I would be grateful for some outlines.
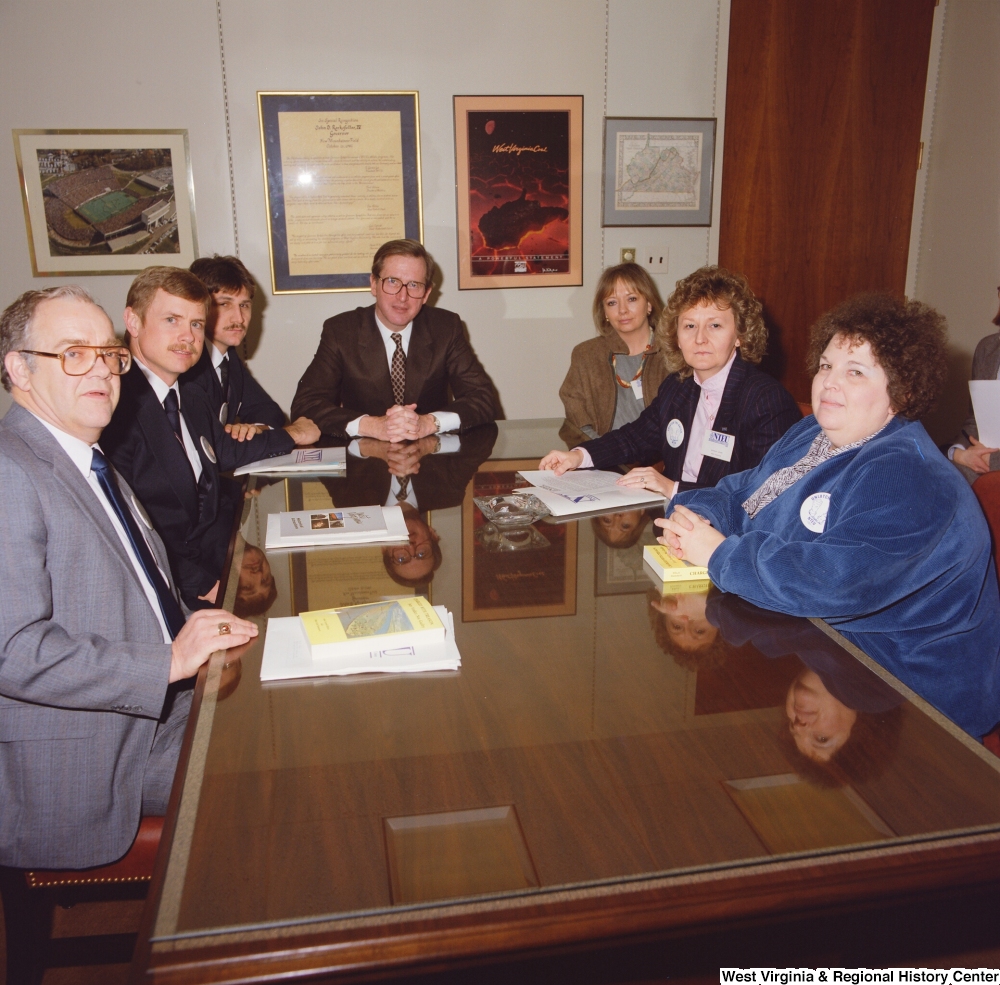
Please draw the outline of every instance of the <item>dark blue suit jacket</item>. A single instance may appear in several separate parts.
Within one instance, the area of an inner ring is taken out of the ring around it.
[[[283,427],[285,423],[285,415],[281,408],[266,392],[249,372],[234,347],[230,347],[228,352],[229,358],[229,396],[226,419],[220,423],[232,424],[238,421],[246,423],[261,423],[275,429]],[[224,401],[221,383],[211,361],[210,343],[207,339],[199,363],[181,377],[181,384],[190,383],[198,386],[205,392],[214,413],[219,416]]]
[[[101,447],[138,497],[166,547],[172,573],[186,605],[193,609],[207,606],[197,597],[206,593],[220,577],[238,504],[223,483],[220,474],[251,462],[291,451],[295,443],[285,430],[267,431],[241,443],[227,436],[202,389],[190,383],[181,386],[181,412],[200,456],[203,480],[197,484],[183,447],[176,439],[163,408],[137,364],[121,380],[121,396],[111,422],[101,435]],[[212,461],[205,451],[205,444],[212,448],[217,461]]]
[[[717,431],[736,435],[731,462],[705,456],[696,483],[681,482],[678,489],[714,486],[724,476],[755,467],[767,451],[802,416],[796,402],[780,383],[742,359],[738,352],[730,371],[713,427]],[[656,397],[637,420],[582,445],[589,452],[596,468],[604,469],[627,464],[649,465],[662,460],[666,477],[678,482],[681,478],[693,420],[701,390],[693,376],[682,379],[672,373],[661,385]],[[666,439],[667,425],[676,418],[684,426],[684,439],[677,448],[671,448]]]

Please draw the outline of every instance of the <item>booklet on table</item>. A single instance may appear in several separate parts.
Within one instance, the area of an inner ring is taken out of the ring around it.
[[[397,506],[384,507],[369,506],[365,507],[328,508],[268,514],[265,549],[368,544],[388,544],[406,542],[409,536],[401,508]]]
[[[284,475],[296,476],[305,475],[341,475],[347,472],[347,453],[344,447],[334,448],[307,448],[297,449],[288,454],[257,461],[234,470],[234,477],[249,474]]]
[[[533,494],[548,507],[553,516],[562,517],[601,511],[637,509],[652,506],[666,501],[667,497],[655,492],[618,485],[619,473],[597,470],[570,471],[558,477],[553,471],[521,471],[517,473],[530,483],[530,488],[515,490]]]

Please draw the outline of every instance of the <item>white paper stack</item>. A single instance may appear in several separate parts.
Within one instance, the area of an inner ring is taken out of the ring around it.
[[[461,658],[454,639],[454,623],[452,614],[443,606],[434,606],[445,628],[445,640],[437,643],[379,648],[377,644],[363,653],[353,652],[344,656],[314,658],[300,617],[268,618],[261,671],[261,681],[272,681],[302,678],[380,673],[385,674],[413,673],[430,671],[459,670]]]
[[[978,439],[982,444],[993,448],[1000,447],[1000,380],[971,380],[969,384],[978,433]]]
[[[345,475],[347,467],[347,453],[344,447],[335,448],[307,448],[297,449],[289,454],[257,461],[236,469],[233,474],[237,476],[248,474],[287,475],[291,476],[314,475]]]
[[[362,544],[390,544],[408,542],[408,532],[400,506],[329,508],[268,514],[265,549],[295,549],[313,546],[352,546]]]
[[[599,512],[644,508],[666,501],[667,497],[658,493],[617,485],[620,473],[597,470],[569,471],[559,477],[552,471],[521,471],[517,473],[532,485],[515,491],[533,494],[547,506],[553,516],[564,517]]]

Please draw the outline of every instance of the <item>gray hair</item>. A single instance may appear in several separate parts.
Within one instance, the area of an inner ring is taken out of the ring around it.
[[[30,347],[29,338],[32,322],[38,307],[45,301],[67,298],[94,305],[107,315],[103,308],[84,287],[77,285],[63,285],[42,290],[30,290],[24,293],[5,309],[0,318],[0,381],[8,392],[12,389],[12,382],[7,372],[5,361],[8,353]],[[29,359],[29,366],[33,367],[33,361]]]

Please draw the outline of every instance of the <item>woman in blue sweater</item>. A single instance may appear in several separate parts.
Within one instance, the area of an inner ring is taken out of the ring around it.
[[[676,497],[661,540],[690,562],[707,565],[714,584],[761,606],[788,614],[823,618],[970,734],[984,736],[1000,719],[1000,599],[987,525],[971,489],[940,453],[918,420],[933,404],[945,382],[945,321],[932,308],[870,293],[850,299],[822,317],[813,328],[809,353],[813,415],[793,426],[754,469],[726,477],[713,489],[690,490]]]

